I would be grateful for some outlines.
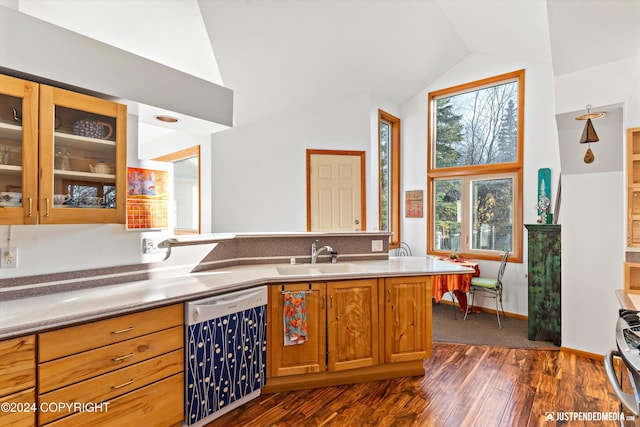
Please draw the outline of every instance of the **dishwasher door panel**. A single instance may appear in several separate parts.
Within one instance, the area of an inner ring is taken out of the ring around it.
[[[239,312],[227,314],[187,326],[185,336],[187,349],[186,362],[186,425],[203,425],[253,398],[258,396],[266,378],[266,299],[261,305],[245,309]]]

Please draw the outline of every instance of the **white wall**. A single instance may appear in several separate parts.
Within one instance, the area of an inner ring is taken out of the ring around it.
[[[366,157],[370,159],[370,101],[368,95],[359,95],[315,108],[251,126],[238,127],[212,135],[212,232],[306,231],[306,149],[358,150],[366,152]],[[367,170],[367,189],[378,184],[371,181],[372,174]],[[367,203],[367,224],[369,227],[372,205]]]
[[[427,105],[429,92],[525,68],[525,109],[524,142],[525,154],[523,210],[525,224],[537,222],[537,212],[535,208],[537,188],[537,172],[539,168],[548,167],[552,169],[552,204],[554,202],[560,168],[558,148],[554,117],[552,72],[550,64],[518,62],[501,58],[478,55],[470,55],[454,67],[447,73],[408,102],[402,106],[402,170],[403,190],[423,189],[426,200],[427,124]],[[506,269],[504,279],[505,286],[504,299],[504,307],[506,311],[524,315],[528,314],[526,251],[526,230],[522,230],[524,245],[524,257],[523,264],[509,263]],[[402,218],[402,239],[410,245],[414,255],[424,255],[426,251],[426,211],[429,203],[425,200],[425,217],[420,219]],[[498,262],[480,261],[481,274],[489,277],[497,275]],[[484,301],[482,305],[492,307],[494,301]]]
[[[626,233],[626,214],[625,175],[624,170],[601,173],[586,173],[563,175],[561,216],[562,228],[562,324],[563,346],[593,353],[602,354],[615,345],[614,334],[619,304],[614,294],[615,290],[624,288],[624,273],[623,268]],[[601,141],[597,144],[624,144],[625,129],[640,126],[640,57],[635,57],[555,78],[556,112],[561,114],[573,111],[583,111],[586,104],[596,106],[622,103],[623,107],[623,117],[618,141]],[[592,165],[597,165],[598,157]]]

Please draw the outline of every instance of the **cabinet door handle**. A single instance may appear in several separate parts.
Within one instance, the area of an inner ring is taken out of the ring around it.
[[[332,295],[330,295],[329,298],[329,308],[332,308],[333,306],[333,302]]]
[[[387,302],[391,302],[391,291],[390,288],[387,292]]]
[[[119,385],[114,386],[110,387],[114,390],[124,387],[133,383],[134,383],[134,379],[132,379],[128,381]]]
[[[124,329],[113,331],[111,331],[111,334],[119,334],[131,331],[135,328],[132,326],[129,327]]]
[[[326,298],[327,297],[323,296],[322,297],[321,309],[322,307],[323,309],[326,308]]]
[[[45,198],[45,216],[48,217],[50,213],[49,210],[49,198]]]
[[[28,217],[32,217],[32,213],[33,209],[32,208],[33,200],[34,199],[30,198],[28,200]]]
[[[119,357],[113,358],[112,359],[113,362],[119,362],[127,359],[134,356],[134,353],[130,353]]]

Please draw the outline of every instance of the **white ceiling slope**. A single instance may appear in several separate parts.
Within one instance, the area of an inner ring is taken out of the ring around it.
[[[364,92],[399,105],[420,92],[466,56],[473,53],[552,63],[555,76],[562,75],[617,60],[640,55],[640,0],[283,0],[97,0],[80,2],[76,0],[19,0],[19,10],[205,79],[223,84],[234,91],[234,115],[236,126],[259,121]]]
[[[548,0],[548,18],[549,22],[554,75],[558,76],[616,61],[640,55],[640,0]]]
[[[200,0],[200,7],[226,86],[234,90],[236,124],[297,110],[302,104],[315,105],[361,93],[372,93],[398,105],[412,97],[470,52],[436,1],[240,1],[228,0],[214,1]]]
[[[223,85],[217,65],[196,0],[93,0],[89,1],[69,0],[18,0],[19,11],[146,58],[217,84]]]

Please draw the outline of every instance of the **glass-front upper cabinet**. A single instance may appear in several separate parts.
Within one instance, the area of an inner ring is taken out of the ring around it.
[[[102,99],[40,84],[39,119],[39,166],[41,170],[39,182],[39,223],[124,223],[126,194],[126,106]]]
[[[38,129],[38,84],[8,76],[0,75],[0,224],[35,224],[37,219]]]

